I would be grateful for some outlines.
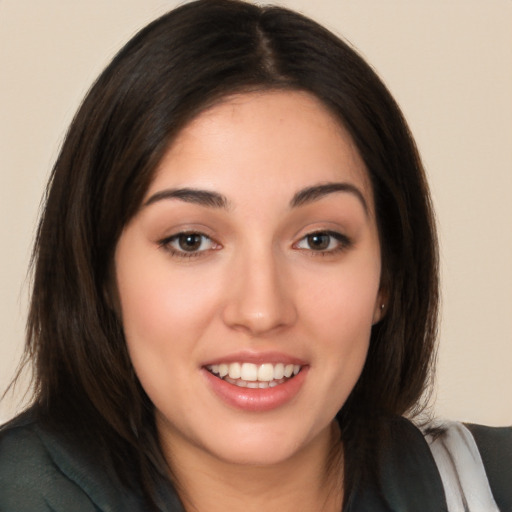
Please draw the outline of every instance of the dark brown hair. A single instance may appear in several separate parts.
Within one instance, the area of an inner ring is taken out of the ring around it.
[[[142,29],[117,55],[91,88],[72,123],[51,176],[33,255],[34,282],[28,323],[26,353],[34,368],[34,402],[42,421],[50,428],[80,432],[126,485],[140,487],[151,502],[156,480],[168,473],[159,447],[153,417],[153,407],[133,373],[124,340],[123,329],[111,303],[112,259],[120,232],[139,207],[155,169],[175,135],[200,112],[229,95],[246,91],[283,89],[307,91],[322,101],[349,131],[368,170],[373,189],[382,250],[383,286],[387,297],[385,318],[373,328],[367,361],[359,381],[338,417],[345,443],[345,500],[368,464],[365,447],[378,428],[380,418],[415,411],[429,381],[435,345],[438,300],[437,245],[429,193],[417,150],[398,106],[373,70],[350,46],[314,22],[294,12],[279,7],[261,7],[233,0],[200,0],[179,7]]]

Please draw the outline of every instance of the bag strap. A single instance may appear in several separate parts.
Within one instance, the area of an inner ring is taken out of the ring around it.
[[[447,505],[449,512],[500,512],[493,496],[478,447],[471,433],[461,422],[442,421],[435,424],[430,424],[424,429],[426,438],[440,474],[445,492]]]

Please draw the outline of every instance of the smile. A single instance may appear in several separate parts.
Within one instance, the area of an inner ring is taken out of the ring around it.
[[[245,362],[243,363],[235,362],[233,363],[225,363],[210,365],[206,367],[209,372],[229,383],[243,388],[262,389],[274,387],[284,383],[296,375],[301,371],[301,365],[279,363],[275,364],[270,363],[256,364]]]

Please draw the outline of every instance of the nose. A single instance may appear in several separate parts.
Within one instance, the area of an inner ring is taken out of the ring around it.
[[[231,267],[227,285],[227,294],[228,298],[223,311],[223,321],[231,328],[245,332],[252,337],[261,336],[285,329],[294,324],[297,318],[297,312],[292,281],[286,267],[286,262],[281,260],[268,250],[246,257],[241,256]]]

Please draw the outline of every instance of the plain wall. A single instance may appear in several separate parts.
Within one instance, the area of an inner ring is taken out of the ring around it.
[[[438,217],[441,251],[443,300],[435,412],[442,417],[498,425],[512,422],[512,0],[290,0],[277,2],[308,14],[352,42],[377,70],[401,106],[414,133],[429,176]],[[23,342],[28,287],[26,272],[43,188],[72,115],[92,81],[118,49],[143,25],[178,4],[173,1],[143,0],[89,0],[82,2],[59,0],[0,0],[0,328],[0,391],[7,386],[19,359]],[[0,420],[12,416],[20,395],[7,397],[0,405]]]

